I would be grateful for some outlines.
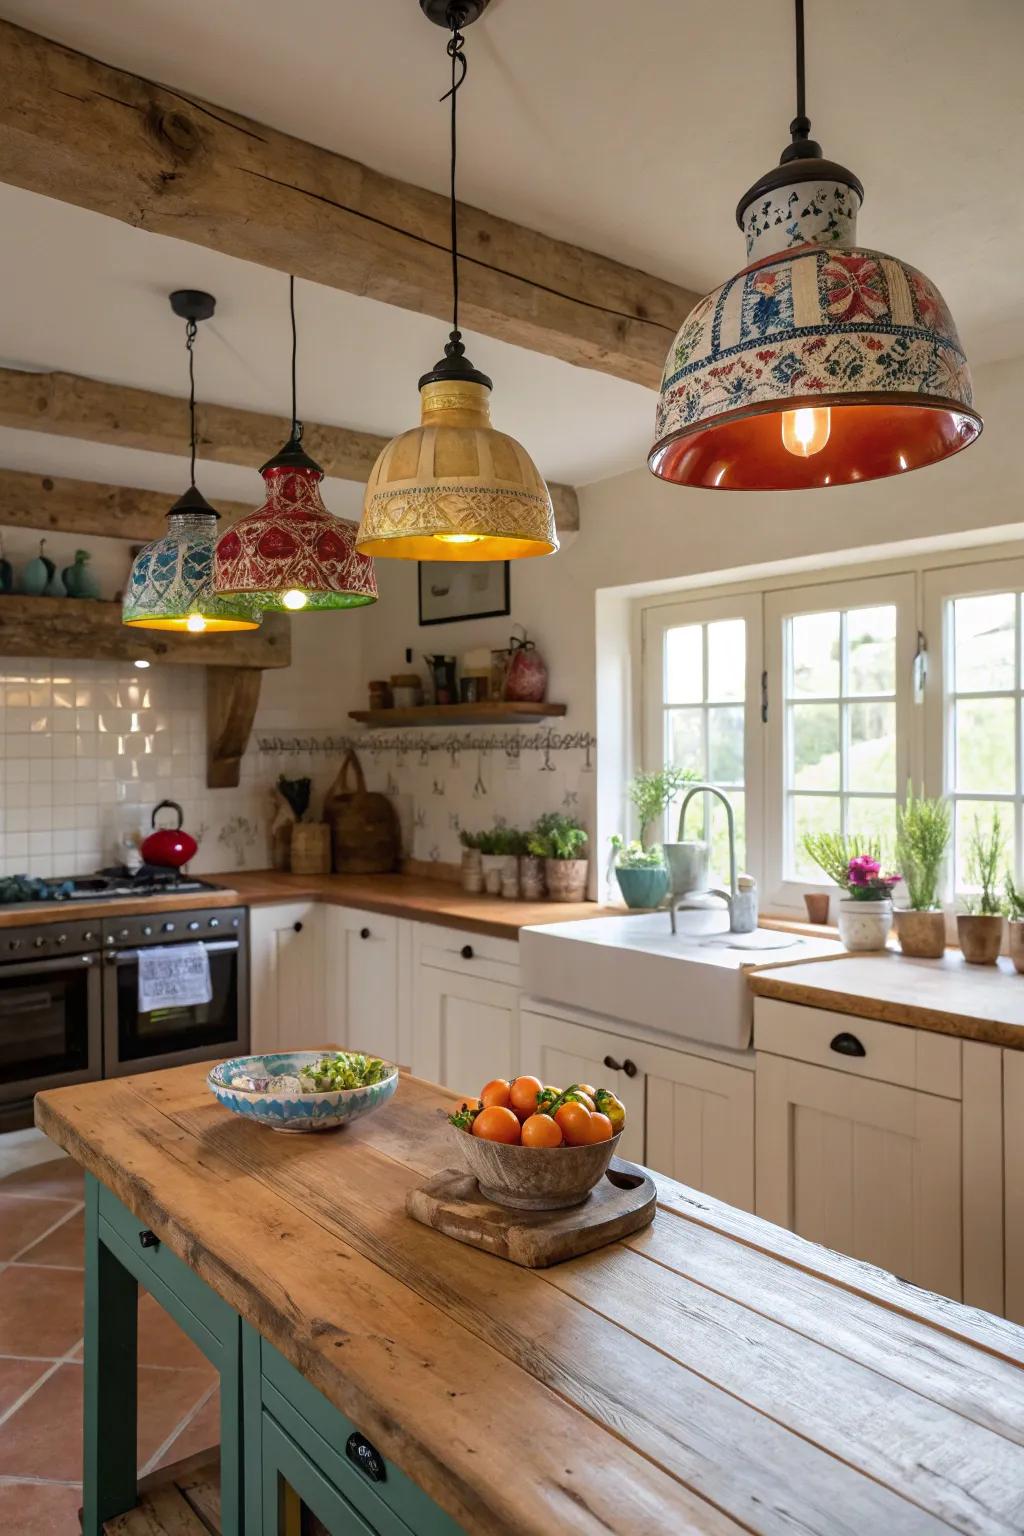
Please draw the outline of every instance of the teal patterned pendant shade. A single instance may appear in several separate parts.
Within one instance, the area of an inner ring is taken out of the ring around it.
[[[123,601],[123,623],[140,628],[200,633],[250,630],[259,627],[261,612],[243,597],[216,595],[213,584],[213,562],[218,515],[194,485],[169,509],[167,533],[144,547],[133,564]]]

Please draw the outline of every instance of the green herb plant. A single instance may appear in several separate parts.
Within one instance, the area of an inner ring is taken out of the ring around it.
[[[632,778],[627,787],[627,795],[636,812],[640,825],[640,841],[646,846],[656,831],[661,827],[665,813],[676,797],[687,784],[698,781],[698,775],[690,769],[683,769],[667,764],[660,769],[647,773],[639,773]]]
[[[472,832],[466,829],[461,829],[459,835],[459,840],[462,847],[468,850],[479,850],[482,833]]]
[[[635,868],[662,868],[664,863],[662,848],[658,843],[646,849],[640,841],[635,841],[625,844],[622,838],[616,834],[610,838],[613,851],[612,860],[615,866],[626,869]]]
[[[1024,891],[1018,890],[1013,879],[1011,872],[1007,870],[1004,876],[1005,908],[1006,914],[1011,921],[1018,922],[1024,921]]]
[[[915,796],[912,785],[908,783],[905,805],[897,808],[897,862],[906,886],[910,908],[920,912],[941,909],[940,883],[952,829],[952,814],[949,802],[943,798]]]
[[[964,898],[968,915],[999,916],[1004,913],[1004,905],[998,889],[999,870],[1003,863],[1006,840],[999,811],[994,809],[988,830],[984,829],[976,814],[968,839],[966,870],[968,884],[980,888],[979,893]]]
[[[527,852],[532,856],[563,861],[582,859],[588,839],[587,831],[573,818],[565,816],[558,812],[549,812],[539,818],[527,836]]]
[[[526,852],[526,835],[517,829],[502,825],[497,825],[491,829],[477,833],[477,845],[482,855],[505,856],[517,856]]]

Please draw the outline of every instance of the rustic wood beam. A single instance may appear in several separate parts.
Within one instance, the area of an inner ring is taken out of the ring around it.
[[[0,469],[0,525],[23,527],[56,532],[76,537],[98,536],[122,538],[144,543],[161,536],[166,530],[166,514],[176,495],[87,481]],[[227,521],[253,508],[255,496],[253,503],[246,504],[215,499],[216,508]]]
[[[183,456],[188,438],[187,401],[175,397],[59,372],[37,373],[0,367],[0,426],[37,431],[120,447]],[[200,459],[257,468],[287,439],[291,425],[285,418],[227,406],[201,404],[196,408]],[[167,498],[143,491],[71,481],[20,475],[45,493],[38,510],[49,504],[48,517],[77,516],[74,503],[95,508],[102,521],[109,522],[106,503],[118,515],[134,521],[139,506],[166,511]],[[364,482],[387,438],[343,427],[304,423],[304,445],[329,476]],[[2,472],[0,479],[0,523],[60,528],[64,531],[115,533],[112,527],[89,527],[68,521],[27,521],[34,513],[6,516],[26,504],[30,486],[18,483],[5,490],[2,482],[14,472]],[[571,485],[550,484],[559,533],[579,529],[578,499]],[[245,510],[241,505],[217,501],[218,511]],[[114,536],[154,538],[155,533],[137,534],[134,529]],[[252,487],[255,505],[259,482]]]
[[[84,56],[6,22],[0,26],[0,179],[41,194],[316,282],[447,320],[450,312],[447,199],[314,145]],[[465,328],[656,389],[671,337],[698,296],[666,281],[466,205],[460,207],[461,319]]]

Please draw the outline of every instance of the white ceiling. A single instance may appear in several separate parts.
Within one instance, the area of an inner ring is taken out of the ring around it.
[[[733,215],[738,194],[777,159],[793,109],[791,0],[645,0],[643,5],[593,0],[496,0],[467,35],[469,77],[460,99],[460,194],[466,201],[696,288],[710,287],[739,265],[744,253]],[[1016,194],[1024,142],[1024,5],[1018,0],[817,0],[808,7],[808,102],[817,139],[867,184],[860,237],[921,267],[944,289],[974,362],[1024,353],[1024,298],[1013,253],[1024,245],[1024,201]],[[0,14],[116,64],[179,87],[412,181],[445,190],[445,34],[422,19],[416,0],[180,0],[171,8],[163,0],[0,0]],[[208,286],[221,303],[200,344],[200,387],[210,398],[266,410],[283,408],[287,294],[281,275],[0,186],[5,291],[20,293],[19,304],[5,307],[0,345],[5,361],[61,368],[180,393],[184,383],[179,332],[163,297],[171,286]],[[548,477],[582,484],[644,461],[654,401],[646,390],[485,339],[471,338],[470,356],[495,377],[495,422],[523,439]],[[308,417],[390,433],[416,419],[416,374],[437,357],[445,332],[438,322],[307,284],[302,289],[302,409]]]

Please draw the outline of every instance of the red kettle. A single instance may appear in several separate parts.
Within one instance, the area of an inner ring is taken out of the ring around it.
[[[140,850],[143,861],[150,865],[179,869],[193,858],[199,848],[196,840],[182,829],[183,813],[179,803],[164,799],[154,808],[151,824],[154,830],[143,840]],[[157,826],[157,814],[168,807],[177,813],[177,824],[175,828]]]

